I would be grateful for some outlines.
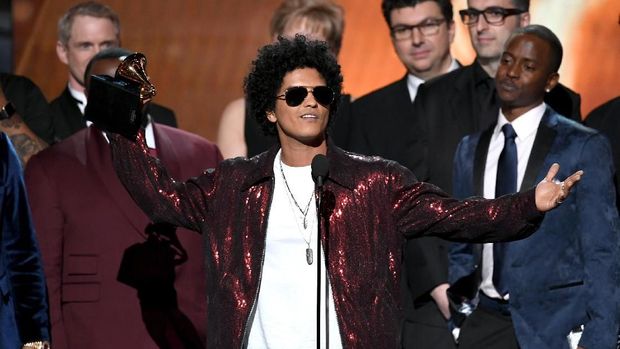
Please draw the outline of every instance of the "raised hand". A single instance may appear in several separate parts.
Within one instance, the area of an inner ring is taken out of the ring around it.
[[[560,168],[560,164],[554,163],[550,168],[546,176],[536,187],[535,198],[537,209],[542,212],[548,211],[560,205],[566,198],[569,194],[571,189],[581,178],[583,174],[582,170],[577,171],[563,181],[559,181],[555,177]]]

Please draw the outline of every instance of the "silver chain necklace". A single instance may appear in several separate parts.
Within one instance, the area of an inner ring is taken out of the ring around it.
[[[280,171],[286,187],[287,191],[289,195],[289,204],[291,199],[303,217],[303,226],[306,231],[308,224],[307,217],[312,199],[314,194],[311,195],[309,200],[306,206],[305,210],[302,209],[295,198],[289,186],[285,175],[283,169],[283,164],[280,156],[279,163],[280,167]],[[307,246],[306,251],[306,259],[309,266],[313,263],[313,251],[310,246],[311,240],[311,234],[308,242],[302,232],[302,237]],[[296,224],[298,224],[297,219],[296,220]]]

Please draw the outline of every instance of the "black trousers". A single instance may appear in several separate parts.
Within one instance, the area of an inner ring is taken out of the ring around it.
[[[479,304],[478,308],[466,319],[461,328],[459,339],[459,349],[519,349],[511,317],[506,306],[501,304],[493,305],[493,301],[487,298]]]
[[[425,321],[416,321],[416,319],[405,321],[403,330],[402,349],[456,349],[457,347],[445,321],[441,315],[435,303],[431,301],[416,310],[416,316],[423,318]]]

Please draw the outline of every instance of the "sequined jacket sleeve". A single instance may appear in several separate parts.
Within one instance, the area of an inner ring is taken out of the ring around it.
[[[533,233],[540,223],[544,215],[538,211],[535,205],[535,189],[530,190],[521,194],[507,195],[494,200],[488,200],[480,198],[471,198],[461,201],[451,198],[439,188],[429,183],[417,182],[412,173],[392,162],[388,167],[389,177],[393,186],[392,210],[398,230],[404,233],[409,237],[432,235],[454,241],[486,242],[505,241],[520,239],[528,236]]]
[[[139,134],[136,142],[132,142],[118,135],[109,134],[112,150],[113,163],[118,177],[134,200],[147,215],[156,223],[168,223],[199,232],[202,224],[206,219],[209,188],[213,188],[213,181],[212,170],[208,170],[200,177],[200,185],[197,184],[197,177],[184,182],[174,180],[167,172],[157,159],[149,156],[144,140],[144,136]]]

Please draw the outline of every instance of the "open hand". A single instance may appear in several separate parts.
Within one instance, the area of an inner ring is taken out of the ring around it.
[[[581,178],[583,174],[582,170],[577,171],[563,181],[558,181],[555,177],[560,168],[560,164],[554,163],[550,168],[545,178],[536,186],[535,199],[537,209],[542,212],[548,211],[560,205],[566,198],[569,194],[571,189]]]

